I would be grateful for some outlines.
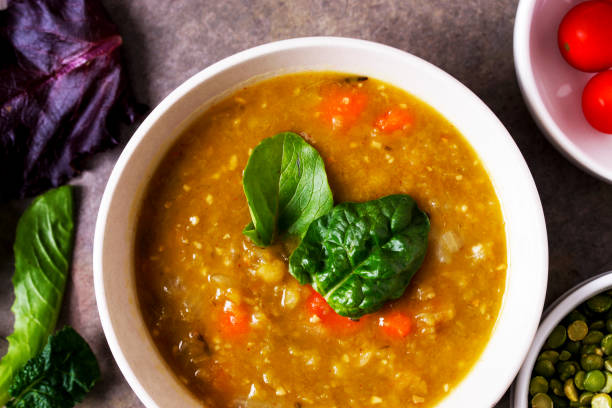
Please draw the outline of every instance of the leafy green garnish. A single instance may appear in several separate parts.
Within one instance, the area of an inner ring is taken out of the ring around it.
[[[255,148],[244,171],[243,184],[252,220],[243,231],[256,245],[267,246],[279,235],[286,233],[300,236],[302,241],[289,258],[289,272],[302,284],[311,284],[338,314],[352,318],[358,318],[379,309],[385,301],[399,298],[424,260],[429,230],[429,219],[409,195],[393,195],[363,203],[343,203],[332,209],[333,199],[327,180],[323,161],[316,150],[295,133],[285,132],[264,140]]]
[[[289,271],[301,284],[311,284],[316,291],[323,295],[329,304],[338,314],[352,318],[358,318],[379,309],[385,301],[399,298],[404,292],[411,279],[424,260],[430,223],[427,215],[418,208],[414,200],[409,195],[391,195],[379,199],[362,203],[344,203],[337,206],[329,213],[321,217],[311,224],[302,241],[290,256]]]
[[[30,360],[16,375],[9,391],[13,399],[7,403],[6,408],[69,408],[82,401],[85,394],[89,392],[100,376],[100,370],[95,356],[86,342],[72,327],[65,327],[54,335],[49,336],[48,341],[41,354]]]
[[[331,210],[333,203],[333,197],[328,183],[323,161],[318,152],[298,135],[290,132],[285,132],[263,140],[253,151],[244,170],[243,185],[252,220],[242,232],[257,245],[262,246],[270,245],[276,236],[285,233],[301,236],[315,219]]]
[[[9,345],[8,352],[0,362],[0,407],[9,399],[9,386],[16,372],[31,358],[39,353],[48,337],[54,330],[61,304],[73,246],[73,206],[72,191],[70,187],[64,186],[49,191],[35,199],[19,220],[14,247],[15,259],[15,272],[13,278],[15,300],[12,309],[15,319],[13,333],[8,337]]]

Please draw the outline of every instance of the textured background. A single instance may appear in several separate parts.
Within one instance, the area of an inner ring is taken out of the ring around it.
[[[138,98],[153,108],[172,90],[191,75],[224,57],[262,43],[299,36],[326,35],[354,37],[384,43],[420,56],[447,71],[473,90],[498,116],[510,132],[528,163],[540,193],[547,223],[550,251],[550,270],[547,304],[573,285],[592,275],[612,269],[612,187],[587,175],[570,164],[543,138],[525,107],[516,81],[512,57],[512,33],[517,0],[353,0],[286,1],[276,0],[249,1],[245,0],[102,0],[123,36],[129,73]],[[79,211],[77,235],[73,266],[60,323],[69,323],[79,330],[94,348],[102,367],[103,378],[81,406],[86,407],[142,407],[119,372],[107,347],[98,318],[92,284],[92,247],[95,219],[105,184],[122,147],[118,148],[94,158],[86,172],[76,181]],[[25,203],[15,202],[0,207],[0,336],[9,335],[12,326],[11,305],[12,243],[17,219]],[[125,128],[122,137],[126,142],[134,128]],[[510,407],[507,396],[498,404],[498,408]],[[0,338],[0,354],[4,352],[7,344]]]

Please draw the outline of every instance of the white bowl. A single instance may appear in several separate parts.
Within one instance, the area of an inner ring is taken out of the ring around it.
[[[520,0],[517,11],[514,29],[514,62],[520,88],[529,110],[540,129],[554,146],[571,161],[589,173],[612,184],[612,135],[599,132],[589,125],[582,113],[581,98],[584,87],[593,74],[579,71],[570,66],[562,57],[557,45],[557,35],[558,27],[564,15],[574,6],[584,0]]]
[[[321,37],[288,40],[260,46],[237,54],[208,67],[185,82],[160,103],[137,130],[120,157],[111,175],[100,206],[94,242],[94,277],[97,303],[103,328],[111,350],[124,376],[146,407],[192,407],[201,406],[172,373],[157,350],[142,319],[135,290],[133,267],[133,251],[137,217],[146,185],[166,152],[192,117],[218,99],[253,78],[303,70],[330,70],[370,76],[402,88],[431,105],[454,124],[475,149],[490,176],[500,202],[505,224],[508,250],[508,273],[501,310],[490,340],[479,360],[463,381],[440,403],[439,407],[490,406],[500,399],[518,371],[535,333],[543,305],[547,282],[547,238],[542,208],[532,177],[520,153],[506,129],[482,101],[458,81],[434,66],[405,52],[375,43],[351,39]]]
[[[575,286],[566,292],[547,308],[542,322],[538,330],[533,343],[512,389],[511,398],[514,408],[529,408],[529,386],[534,365],[540,352],[550,333],[568,313],[590,298],[601,292],[612,289],[612,271],[608,271],[587,280]]]

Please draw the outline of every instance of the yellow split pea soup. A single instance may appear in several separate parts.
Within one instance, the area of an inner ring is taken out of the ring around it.
[[[505,286],[506,248],[503,218],[491,181],[475,153],[456,129],[431,107],[402,90],[373,79],[329,72],[309,72],[276,77],[246,86],[207,110],[188,127],[164,158],[149,185],[140,213],[136,241],[135,269],[140,306],[154,342],[175,374],[207,407],[432,407],[454,388],[475,363],[489,339],[499,311]],[[288,256],[297,243],[283,242],[264,248],[257,247],[241,232],[251,219],[242,186],[242,173],[252,149],[263,139],[287,130],[300,134],[323,158],[335,204],[347,201],[361,202],[399,193],[411,195],[430,218],[431,226],[425,260],[401,298],[386,304],[383,309],[355,321],[336,315],[310,286],[299,284],[288,272]]]

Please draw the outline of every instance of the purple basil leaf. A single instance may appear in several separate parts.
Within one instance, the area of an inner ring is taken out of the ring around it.
[[[3,180],[0,184],[0,202],[15,198],[34,195],[48,188],[62,184],[82,170],[84,157],[117,144],[119,122],[133,123],[139,105],[135,104],[128,86],[125,69],[121,66],[120,49],[123,40],[98,0],[8,0],[8,9],[0,11],[0,172]]]

